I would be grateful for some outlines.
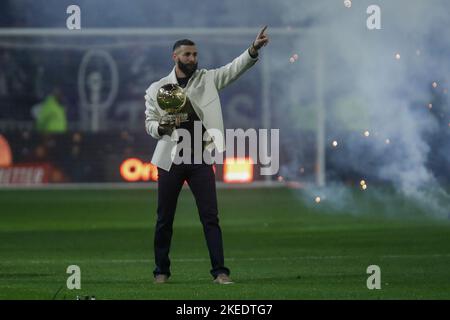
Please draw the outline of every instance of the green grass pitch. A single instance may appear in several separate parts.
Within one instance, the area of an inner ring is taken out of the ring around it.
[[[193,198],[189,190],[183,190],[178,202],[171,253],[172,274],[169,284],[153,285],[153,230],[156,217],[156,190],[54,190],[0,191],[0,299],[52,299],[60,288],[55,299],[74,299],[78,295],[95,295],[97,299],[437,299],[450,299],[450,222],[421,218],[419,214],[413,219],[387,217],[377,213],[377,206],[373,205],[370,211],[358,216],[342,213],[332,213],[318,205],[308,206],[294,194],[301,191],[281,188],[265,189],[218,190],[220,218],[224,241],[226,263],[236,284],[223,286],[212,283],[208,253]],[[378,265],[381,269],[381,290],[367,290],[366,283],[368,276],[366,270],[369,265]],[[68,265],[78,265],[81,269],[81,290],[68,290],[66,286]]]

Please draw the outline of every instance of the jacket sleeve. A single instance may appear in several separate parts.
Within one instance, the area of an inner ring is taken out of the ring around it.
[[[145,124],[146,132],[154,138],[156,139],[160,139],[161,137],[158,133],[159,121],[161,117],[161,115],[158,110],[156,106],[156,102],[152,97],[150,93],[150,89],[149,88],[146,92],[145,99],[145,107],[146,105],[145,114],[146,118],[145,119]]]
[[[214,80],[217,90],[221,90],[234,81],[239,77],[247,70],[255,64],[259,60],[256,58],[252,58],[249,53],[247,48],[242,54],[226,65],[216,69],[213,69],[214,75]]]

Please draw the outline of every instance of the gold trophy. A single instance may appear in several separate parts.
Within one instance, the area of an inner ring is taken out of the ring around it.
[[[175,84],[165,84],[158,90],[157,97],[157,102],[161,109],[162,109],[168,113],[162,117],[160,123],[162,125],[172,125],[179,126],[181,122],[188,122],[188,114],[181,112],[186,103],[187,98],[185,93],[179,85]]]

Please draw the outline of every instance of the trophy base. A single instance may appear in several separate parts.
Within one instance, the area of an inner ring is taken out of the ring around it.
[[[180,113],[176,114],[169,114],[165,115],[163,121],[161,121],[161,124],[164,125],[173,125],[178,126],[183,122],[187,122],[188,120],[188,114],[186,113]]]

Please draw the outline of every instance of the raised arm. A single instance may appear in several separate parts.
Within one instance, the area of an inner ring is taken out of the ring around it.
[[[265,33],[267,26],[266,26],[261,29],[252,45],[243,53],[239,57],[235,58],[232,62],[222,67],[213,70],[214,74],[214,81],[217,89],[220,90],[222,89],[231,83],[244,73],[247,70],[256,63],[258,56],[258,51],[269,42],[269,38]]]

